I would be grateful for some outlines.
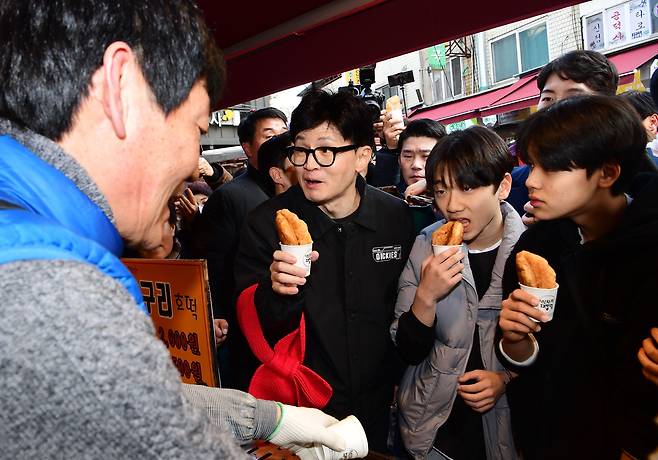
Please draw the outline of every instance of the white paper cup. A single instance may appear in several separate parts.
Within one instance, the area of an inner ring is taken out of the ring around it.
[[[364,430],[358,419],[355,416],[351,415],[326,429],[336,433],[342,437],[346,443],[346,448],[340,452],[335,452],[334,460],[343,459],[364,458],[368,453],[368,441]]]
[[[435,256],[436,256],[451,248],[461,248],[461,245],[432,245],[432,249]]]
[[[390,123],[393,124],[403,122],[403,115],[402,110],[403,109],[399,108],[398,109],[394,109],[390,111],[391,116],[390,117]]]
[[[302,245],[285,245],[280,243],[281,250],[286,253],[293,254],[296,258],[296,262],[294,265],[302,268],[306,270],[305,276],[309,276],[311,269],[311,256],[313,243]]]
[[[529,287],[519,283],[519,285],[522,290],[531,294],[539,299],[539,304],[536,308],[544,312],[548,315],[548,321],[551,321],[553,318],[555,307],[557,294],[559,286],[557,282],[555,287],[550,289]],[[529,318],[536,322],[540,322],[533,318]]]

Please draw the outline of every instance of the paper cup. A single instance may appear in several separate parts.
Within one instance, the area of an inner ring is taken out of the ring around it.
[[[529,287],[519,283],[519,285],[522,290],[531,294],[539,299],[539,304],[536,308],[548,314],[548,321],[551,321],[553,318],[555,307],[557,294],[559,286],[556,282],[556,287],[549,289]],[[536,322],[540,322],[533,318],[529,318]]]
[[[303,245],[285,245],[280,242],[281,251],[292,254],[296,257],[296,262],[294,265],[302,268],[306,270],[305,276],[309,276],[311,269],[311,263],[312,243]]]
[[[340,452],[335,452],[335,456],[331,456],[334,460],[343,459],[364,458],[368,453],[368,441],[364,430],[358,419],[355,416],[351,415],[326,429],[336,433],[342,437],[346,443],[346,448]]]
[[[435,256],[436,256],[451,248],[461,248],[461,245],[432,245],[432,249]]]
[[[402,110],[403,109],[399,108],[398,109],[394,109],[390,111],[391,116],[390,119],[390,123],[393,124],[403,122],[403,115]]]

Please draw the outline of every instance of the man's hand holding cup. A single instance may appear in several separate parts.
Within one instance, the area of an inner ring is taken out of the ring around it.
[[[272,286],[273,290],[279,294],[286,295],[296,295],[299,291],[298,286],[305,284],[306,278],[310,273],[311,263],[317,260],[319,256],[318,252],[312,250],[312,240],[306,223],[295,214],[287,209],[282,209],[277,212],[275,221],[281,249],[274,252],[273,261],[270,267]]]

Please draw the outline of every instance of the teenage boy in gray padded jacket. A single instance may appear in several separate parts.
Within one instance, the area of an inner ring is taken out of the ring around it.
[[[485,127],[473,127],[441,138],[430,154],[426,168],[427,181],[440,211],[449,220],[461,222],[464,226],[464,246],[434,256],[432,248],[432,232],[444,224],[443,220],[425,228],[417,238],[399,282],[398,295],[391,334],[403,359],[409,364],[400,384],[398,395],[401,434],[406,448],[414,458],[500,459],[507,460],[516,458],[505,388],[511,376],[499,362],[494,351],[494,339],[502,298],[502,274],[507,258],[525,227],[512,207],[504,201],[510,191],[512,162],[504,141]]]

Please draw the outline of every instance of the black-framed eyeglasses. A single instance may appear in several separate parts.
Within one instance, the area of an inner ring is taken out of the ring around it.
[[[338,153],[346,152],[351,150],[355,150],[359,147],[353,144],[338,147],[322,146],[313,149],[299,146],[292,146],[288,148],[288,158],[294,166],[304,166],[308,160],[309,155],[312,155],[317,164],[322,167],[328,167],[332,166]]]

